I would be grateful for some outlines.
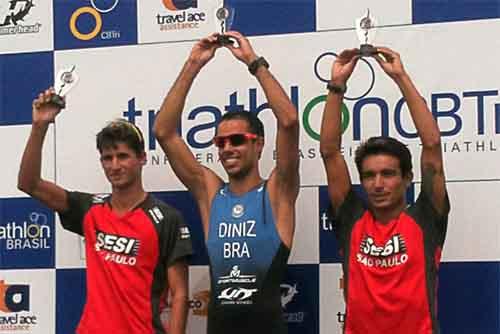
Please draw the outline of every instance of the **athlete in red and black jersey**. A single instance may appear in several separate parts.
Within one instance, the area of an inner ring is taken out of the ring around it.
[[[49,102],[55,91],[48,89],[33,102],[33,125],[22,159],[17,187],[59,213],[63,227],[85,237],[87,269],[87,299],[79,325],[76,331],[80,334],[99,334],[106,333],[129,334],[165,334],[160,318],[160,297],[168,288],[172,296],[172,308],[169,320],[169,334],[184,334],[187,314],[188,279],[188,266],[185,258],[192,253],[189,231],[178,211],[145,192],[142,183],[142,168],[146,159],[142,134],[138,128],[123,120],[112,122],[97,134],[97,145],[103,170],[112,187],[112,193],[106,196],[67,191],[54,183],[41,179],[40,173],[42,145],[49,125],[61,110]]]
[[[320,147],[327,173],[329,195],[333,211],[334,228],[343,260],[343,269],[346,283],[344,287],[346,310],[344,333],[353,334],[409,334],[435,334],[440,332],[437,317],[437,277],[441,253],[445,238],[449,205],[445,185],[439,128],[431,113],[403,67],[399,54],[385,47],[378,47],[374,57],[382,68],[397,85],[405,99],[422,144],[421,165],[422,184],[420,194],[414,205],[407,207],[405,193],[413,178],[410,152],[404,144],[390,137],[373,137],[364,142],[356,151],[355,160],[362,186],[367,196],[366,205],[353,190],[348,169],[341,151],[341,111],[346,84],[360,56],[357,49],[345,50],[336,59],[332,68],[332,78],[322,121]]]

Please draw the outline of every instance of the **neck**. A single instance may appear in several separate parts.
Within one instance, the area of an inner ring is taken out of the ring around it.
[[[112,191],[111,202],[112,210],[118,213],[124,213],[129,211],[135,208],[139,204],[146,198],[147,194],[144,190],[141,183],[137,183],[136,185],[122,188],[113,187]]]
[[[377,221],[383,224],[387,224],[391,221],[398,218],[401,213],[405,208],[407,203],[403,202],[402,203],[397,205],[396,207],[379,209],[371,208],[371,210],[374,216]]]
[[[257,170],[256,172],[249,174],[242,178],[233,177],[229,176],[229,188],[232,193],[236,195],[240,195],[245,193],[258,186],[263,181]]]

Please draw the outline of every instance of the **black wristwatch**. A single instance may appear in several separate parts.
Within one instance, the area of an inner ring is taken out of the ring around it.
[[[344,84],[337,84],[330,82],[326,86],[328,90],[336,94],[343,94],[346,92],[347,88],[348,87]]]
[[[263,67],[269,68],[269,64],[265,59],[263,56],[257,58],[248,65],[248,69],[251,74],[254,75],[255,75],[257,71],[260,66],[265,66]]]

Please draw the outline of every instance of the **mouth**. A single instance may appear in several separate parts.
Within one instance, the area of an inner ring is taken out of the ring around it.
[[[379,202],[386,200],[388,198],[388,194],[372,194],[372,196],[371,196],[374,201]]]

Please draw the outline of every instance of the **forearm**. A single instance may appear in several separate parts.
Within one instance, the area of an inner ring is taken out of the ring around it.
[[[189,59],[184,65],[180,73],[163,102],[159,112],[155,119],[154,129],[155,136],[160,139],[176,134],[177,129],[184,107],[187,95],[197,74],[199,73],[200,67]]]
[[[343,94],[328,92],[321,125],[320,147],[320,151],[324,159],[336,154],[340,154],[341,144],[341,136],[342,132],[341,125]]]
[[[298,127],[298,115],[297,110],[280,84],[268,69],[261,65],[258,69],[255,75],[265,94],[268,102],[278,122],[278,126],[281,126],[285,128],[294,127]]]
[[[440,133],[436,121],[428,108],[426,103],[422,96],[419,93],[408,74],[404,73],[394,79],[407,103],[411,116],[421,140],[423,147],[434,147],[440,145]]]
[[[33,124],[22,158],[18,178],[18,188],[27,193],[32,193],[37,184],[41,178],[41,165],[43,144],[48,128],[48,124],[39,125]]]
[[[172,296],[172,304],[171,313],[169,319],[169,334],[185,334],[187,318],[188,308],[188,298],[187,294],[182,293],[178,293]]]

